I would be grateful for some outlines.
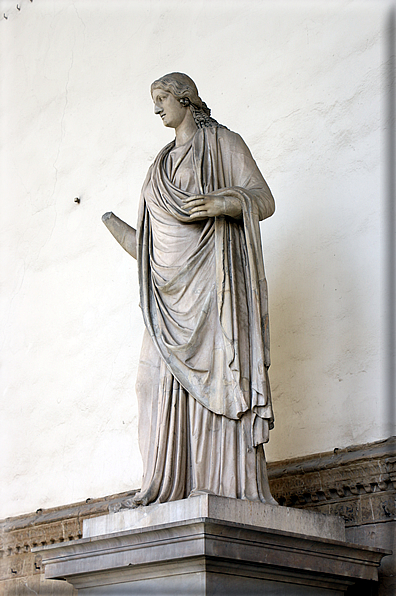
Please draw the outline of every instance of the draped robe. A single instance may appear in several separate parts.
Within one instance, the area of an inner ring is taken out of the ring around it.
[[[139,441],[144,470],[141,490],[135,497],[135,504],[170,501],[202,493],[274,503],[269,490],[263,446],[273,425],[273,417],[268,377],[269,347],[267,292],[260,237],[259,220],[271,215],[274,209],[272,195],[248,149],[240,136],[223,127],[201,128],[187,144],[176,147],[174,141],[164,147],[151,166],[142,190],[137,232],[137,253],[140,289],[140,302],[146,327],[143,343],[136,386],[139,406]],[[191,222],[182,200],[195,194],[235,196],[241,204],[242,218],[238,221],[224,216]]]

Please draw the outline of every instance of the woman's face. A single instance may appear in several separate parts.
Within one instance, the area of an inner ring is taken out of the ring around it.
[[[174,128],[176,129],[183,121],[187,113],[188,107],[182,105],[179,100],[174,97],[171,93],[160,89],[154,89],[152,94],[154,105],[154,113],[159,114],[165,126]]]

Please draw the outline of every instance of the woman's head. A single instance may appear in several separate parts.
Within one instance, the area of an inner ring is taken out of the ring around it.
[[[160,89],[172,93],[173,96],[178,99],[186,98],[198,107],[202,107],[202,101],[199,97],[197,88],[193,80],[185,74],[176,72],[165,75],[151,84],[151,94],[153,94],[154,89]]]
[[[175,72],[167,74],[153,82],[151,86],[151,96],[156,88],[169,92],[185,106],[189,105],[196,124],[199,128],[216,126],[223,127],[217,121],[210,117],[211,111],[198,95],[198,90],[193,80],[187,74]]]

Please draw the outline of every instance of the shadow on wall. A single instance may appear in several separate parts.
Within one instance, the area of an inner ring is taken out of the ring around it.
[[[364,434],[365,408],[379,391],[369,374],[376,352],[379,330],[372,312],[372,280],[367,277],[363,253],[359,251],[359,240],[347,225],[342,229],[330,226],[332,222],[324,219],[323,212],[313,212],[310,218],[301,218],[279,245],[276,270],[269,280],[272,365],[270,371],[276,421],[272,442],[269,449],[270,459],[281,459],[353,444]]]

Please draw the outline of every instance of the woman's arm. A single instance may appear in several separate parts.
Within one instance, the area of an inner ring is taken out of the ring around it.
[[[102,217],[103,222],[117,241],[124,249],[129,254],[134,258],[137,259],[136,246],[136,230],[120,219],[111,212],[107,212]]]

